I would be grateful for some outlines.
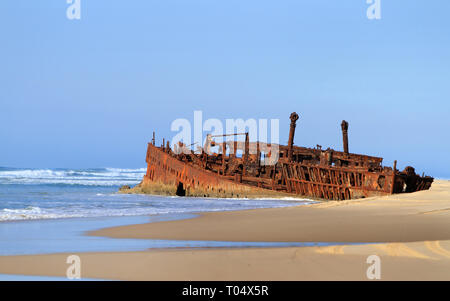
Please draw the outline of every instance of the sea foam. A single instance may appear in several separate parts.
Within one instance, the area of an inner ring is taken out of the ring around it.
[[[119,185],[134,185],[140,182],[146,170],[145,168],[132,169],[110,168],[78,169],[24,169],[0,168],[0,221],[8,221],[86,217],[141,216],[168,214],[179,214],[212,211],[240,210],[261,208],[294,206],[298,204],[304,204],[312,202],[301,198],[266,198],[254,199],[234,198],[226,199],[154,196],[150,195],[122,194],[117,193]]]
[[[0,184],[45,184],[49,185],[53,184],[66,185],[108,186],[133,185],[139,183],[145,173],[145,168],[133,169],[104,168],[96,169],[18,169],[0,168]]]

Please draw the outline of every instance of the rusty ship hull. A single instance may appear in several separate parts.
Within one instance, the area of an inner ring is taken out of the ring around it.
[[[285,193],[275,190],[270,190],[240,181],[228,176],[220,176],[210,170],[204,169],[180,160],[162,148],[149,144],[146,157],[147,167],[147,171],[141,183],[137,188],[143,193],[200,197],[253,197],[280,196]]]
[[[263,157],[271,156],[271,152],[262,155],[260,142],[249,143],[248,133],[245,133],[245,142],[230,141],[219,143],[212,142],[211,135],[200,152],[195,152],[181,143],[174,151],[165,142],[159,147],[155,145],[155,137],[148,145],[146,159],[147,171],[141,183],[132,189],[123,189],[122,192],[127,192],[200,197],[271,197],[290,196],[331,200],[344,200],[388,195],[429,189],[433,181],[433,177],[416,175],[414,168],[408,166],[402,171],[397,170],[396,160],[393,167],[382,167],[383,158],[349,153],[348,148],[348,122],[342,121],[343,145],[344,151],[325,150],[319,145],[315,148],[298,147],[293,144],[296,122],[299,116],[295,112],[291,116],[291,122],[288,146],[277,145],[277,160],[272,164],[265,164]],[[220,153],[211,153],[208,149],[212,146],[220,146]],[[238,150],[242,150],[242,156],[238,157]],[[265,143],[265,148],[274,146]]]

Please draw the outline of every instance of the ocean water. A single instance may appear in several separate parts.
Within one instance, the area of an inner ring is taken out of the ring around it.
[[[144,251],[149,249],[186,248],[229,248],[272,247],[299,247],[341,245],[346,243],[332,242],[249,242],[215,241],[171,240],[110,238],[85,235],[87,231],[104,228],[135,224],[191,218],[197,216],[193,214],[162,214],[164,215],[144,216],[110,217],[50,219],[21,221],[12,221],[0,223],[0,256],[9,255],[27,255],[36,254],[67,253],[76,254],[86,252],[117,252]]]
[[[186,241],[123,239],[87,236],[86,232],[101,228],[196,217],[195,213],[209,211],[240,210],[247,209],[292,206],[311,202],[304,199],[228,199],[171,197],[144,195],[126,195],[116,193],[121,185],[134,185],[140,183],[146,169],[119,169],[111,168],[89,169],[22,169],[0,168],[0,256],[6,255],[114,251],[138,251],[152,248],[209,247],[244,247],[307,246],[312,243],[224,242],[216,241]]]
[[[143,195],[125,195],[116,193],[121,185],[134,185],[139,183],[145,173],[145,168],[135,169],[102,168],[88,169],[21,169],[0,167],[0,222],[11,221],[46,219],[101,217],[136,216],[162,214],[177,214],[210,211],[237,210],[261,208],[290,206],[309,202],[308,200],[296,199],[250,199],[224,199],[202,198],[170,197]]]

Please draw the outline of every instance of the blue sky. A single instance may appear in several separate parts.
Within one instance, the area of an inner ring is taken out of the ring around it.
[[[349,135],[351,152],[382,156],[388,166],[397,158],[400,167],[413,164],[419,172],[450,178],[450,84],[450,0],[382,0],[382,20],[367,20],[365,0],[271,0],[134,0],[130,1],[81,0],[81,20],[67,20],[65,0],[28,1],[24,0],[3,0],[0,6],[0,167],[143,167],[147,143],[154,129],[158,139],[174,137],[169,125],[176,118],[193,119],[193,110],[202,110],[205,118],[280,118],[280,141],[285,143],[288,135],[289,115],[293,110],[300,114],[295,141],[297,145],[341,148],[340,122],[344,119],[350,123]]]

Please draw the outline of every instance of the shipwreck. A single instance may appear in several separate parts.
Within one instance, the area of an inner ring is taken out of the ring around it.
[[[348,122],[342,120],[343,151],[324,149],[319,145],[315,148],[307,148],[294,145],[294,137],[298,116],[295,112],[290,115],[290,128],[288,145],[274,145],[257,142],[250,142],[248,133],[238,133],[230,135],[220,135],[223,141],[218,143],[213,140],[218,136],[208,135],[204,147],[195,151],[181,142],[170,148],[170,143],[163,140],[162,145],[156,147],[154,131],[152,142],[148,144],[146,158],[147,170],[142,182],[133,188],[121,188],[122,193],[141,193],[201,197],[232,197],[241,198],[289,196],[333,200],[343,200],[412,192],[429,189],[434,179],[428,176],[418,175],[413,167],[409,166],[402,171],[397,170],[397,160],[391,168],[381,165],[384,158],[350,153],[348,137]],[[225,136],[239,136],[245,136],[245,141],[225,141]],[[215,153],[210,149],[218,146],[219,151]]]

